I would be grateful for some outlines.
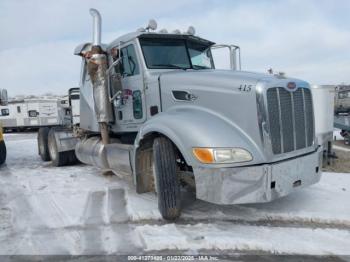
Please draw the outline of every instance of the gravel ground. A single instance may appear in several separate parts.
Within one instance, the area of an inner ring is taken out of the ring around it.
[[[337,158],[332,160],[331,161],[331,165],[323,167],[323,171],[328,172],[345,173],[349,173],[350,171],[350,145],[345,145],[343,140],[338,140],[333,142],[333,148]]]

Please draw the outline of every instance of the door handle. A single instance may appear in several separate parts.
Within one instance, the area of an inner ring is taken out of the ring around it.
[[[174,91],[172,91],[173,97],[176,99],[174,100],[184,101],[188,101],[190,102],[196,100],[198,97],[192,93],[191,93],[187,91],[172,90]]]

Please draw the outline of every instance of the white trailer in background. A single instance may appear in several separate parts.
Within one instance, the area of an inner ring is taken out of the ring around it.
[[[67,121],[66,115],[70,113],[67,112],[69,107],[64,105],[65,101],[59,98],[30,98],[32,99],[15,100],[8,103],[8,105],[0,107],[0,119],[2,122],[5,130],[10,130],[19,131],[29,129],[35,129],[46,126],[58,126],[65,125]]]
[[[324,157],[324,161],[330,165],[329,158],[335,155],[332,152],[333,131],[334,129],[333,125],[334,123],[334,107],[335,89],[336,85],[312,85],[311,88],[312,93],[314,110],[315,120],[315,132],[317,139],[318,144],[323,147]]]

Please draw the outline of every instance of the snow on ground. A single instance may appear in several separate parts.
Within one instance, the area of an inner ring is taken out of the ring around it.
[[[312,254],[350,254],[350,207],[348,203],[350,196],[350,174],[325,173],[319,183],[271,203],[228,206],[220,206],[197,200],[189,192],[184,200],[183,217],[175,224],[168,224],[161,220],[155,195],[151,193],[138,195],[130,183],[115,176],[103,176],[99,170],[93,167],[84,165],[56,168],[48,162],[42,162],[37,152],[36,134],[5,134],[8,150],[7,166],[0,168],[0,254],[124,254],[150,252],[160,252],[164,250],[221,250],[220,254],[230,251],[263,251],[275,253]]]
[[[273,228],[265,226],[254,226],[234,225],[227,223],[221,224],[207,224],[185,225],[177,226],[173,224],[158,226],[152,226],[146,225],[137,227],[136,230],[142,237],[146,247],[149,250],[175,249],[186,250],[189,246],[193,249],[246,250],[256,251],[257,250],[275,253],[275,254],[292,253],[315,255],[340,254],[349,254],[349,243],[350,231],[334,229],[319,229],[289,228],[277,227]],[[164,241],[165,235],[169,237]]]
[[[350,226],[350,207],[345,203],[346,199],[350,199],[350,174],[346,174],[324,173],[322,179],[319,183],[308,188],[302,189],[295,193],[270,203],[251,204],[231,206],[221,206],[213,205],[200,201],[196,201],[189,209],[184,211],[184,217],[189,217],[193,216],[210,219],[215,218],[227,219],[232,220],[232,219],[248,221],[271,220],[281,220],[311,222],[344,224]]]

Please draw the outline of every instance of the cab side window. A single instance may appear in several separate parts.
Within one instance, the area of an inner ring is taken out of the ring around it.
[[[124,76],[129,76],[138,75],[139,73],[139,66],[137,60],[136,53],[133,45],[129,45],[129,46],[122,48],[121,51],[122,62],[121,73]]]

